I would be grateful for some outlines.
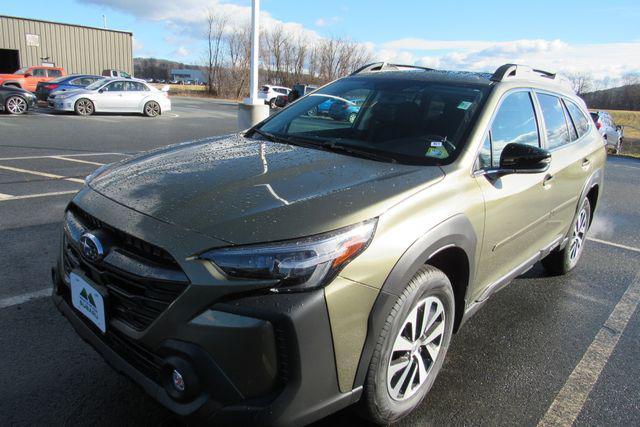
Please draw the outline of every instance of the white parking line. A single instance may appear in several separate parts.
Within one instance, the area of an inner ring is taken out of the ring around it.
[[[44,172],[30,170],[0,165],[0,169],[8,170],[10,171],[29,174],[56,179],[64,180],[72,182],[84,184],[84,179],[75,178],[52,174]]]
[[[67,154],[55,155],[33,156],[26,156],[12,157],[0,158],[0,161],[27,160],[40,159],[44,159],[60,157],[83,157],[104,156],[108,155],[127,156],[132,155],[136,153],[106,152],[100,152],[96,153],[87,153],[73,154],[75,153]]]
[[[52,288],[46,288],[37,291],[24,294],[12,297],[5,298],[0,300],[0,309],[22,304],[34,299],[50,296],[52,292]]]
[[[74,194],[78,192],[78,190],[65,190],[67,191],[50,192],[46,193],[42,193],[23,195],[12,196],[10,195],[1,195],[6,197],[4,198],[0,196],[0,202],[4,202],[16,200],[21,200],[37,198],[58,196],[61,195],[65,195]]]
[[[593,341],[569,377],[542,419],[538,422],[538,427],[557,426],[572,426],[579,415],[590,393],[602,372],[626,327],[637,307],[640,299],[640,272],[638,272],[634,280],[614,308],[606,322],[596,335]]]
[[[632,247],[634,246],[629,246],[612,242],[592,237],[588,237],[587,239],[595,242],[615,247],[635,252],[640,253],[640,248]]]
[[[13,196],[8,194],[0,193],[0,201],[12,198],[13,197],[15,196]]]
[[[104,165],[104,163],[94,162],[83,160],[71,158],[67,158],[62,156],[51,156],[52,159],[55,159],[67,161],[80,163],[87,164],[102,166]]]

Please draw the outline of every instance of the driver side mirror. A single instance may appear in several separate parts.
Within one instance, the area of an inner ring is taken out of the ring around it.
[[[27,78],[32,76],[32,74],[28,72],[24,74],[24,77]]]
[[[539,147],[524,144],[514,143],[510,143],[505,146],[501,154],[499,168],[495,169],[491,169],[486,172],[489,175],[497,176],[515,173],[526,173],[530,174],[546,172],[549,169],[551,161],[551,153],[548,151]]]
[[[104,91],[104,89],[100,89],[99,88],[98,93],[102,94]]]

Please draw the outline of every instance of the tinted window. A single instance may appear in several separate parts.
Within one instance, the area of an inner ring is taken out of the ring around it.
[[[117,82],[113,82],[105,87],[104,90],[107,91],[124,91],[125,89],[125,83],[127,82],[119,81],[115,81]]]
[[[33,69],[32,71],[32,75],[38,77],[46,77],[46,70],[42,69]]]
[[[566,104],[565,104],[564,100],[562,100],[563,110],[563,112],[565,116],[565,120],[567,124],[570,136],[571,141],[574,141],[578,139],[578,136],[577,131],[573,123],[567,110]]]
[[[498,168],[500,161],[500,156],[505,146],[510,143],[516,143],[539,146],[539,137],[537,124],[532,100],[529,92],[522,91],[513,93],[507,96],[501,104],[492,124],[491,131],[492,155],[492,165]]]
[[[127,84],[127,90],[130,91],[147,91],[148,89],[145,85],[139,82],[126,82]]]
[[[589,120],[582,111],[576,104],[571,101],[565,100],[565,104],[568,110],[569,114],[578,134],[578,137],[581,137],[589,131]]]
[[[61,70],[50,69],[46,71],[49,77],[58,77],[62,76],[62,74]]]
[[[541,107],[546,129],[546,133],[548,148],[551,149],[560,146],[569,142],[570,138],[563,108],[560,100],[558,97],[546,94],[538,94],[538,97]]]
[[[485,85],[464,85],[429,81],[418,78],[374,78],[361,77],[339,80],[297,101],[281,112],[267,120],[259,129],[285,139],[298,140],[317,145],[325,144],[325,149],[341,146],[381,155],[401,163],[418,164],[447,164],[454,160],[465,145],[468,131],[491,88]],[[349,154],[348,150],[339,150],[344,154]]]

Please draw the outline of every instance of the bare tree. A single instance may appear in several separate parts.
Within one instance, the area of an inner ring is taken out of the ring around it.
[[[210,94],[218,94],[220,90],[219,83],[219,78],[222,56],[222,46],[223,36],[226,30],[228,19],[227,15],[221,15],[209,10],[207,13],[207,26],[206,30],[207,48],[207,79],[208,83],[207,87]]]
[[[593,87],[593,78],[590,73],[582,72],[575,72],[573,73],[567,73],[566,76],[570,81],[575,92],[579,95],[589,92]]]

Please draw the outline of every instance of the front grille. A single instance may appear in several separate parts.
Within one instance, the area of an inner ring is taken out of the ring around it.
[[[83,211],[73,204],[68,211],[66,220],[63,259],[64,272],[66,277],[72,270],[79,269],[90,279],[107,290],[106,304],[108,319],[119,321],[138,331],[144,330],[185,290],[189,283],[187,277],[173,258],[163,249],[130,235],[103,222]],[[85,231],[99,232],[109,243],[108,253],[102,261],[92,262],[82,255],[79,239]]]

